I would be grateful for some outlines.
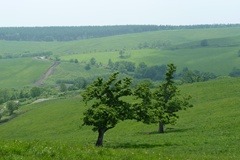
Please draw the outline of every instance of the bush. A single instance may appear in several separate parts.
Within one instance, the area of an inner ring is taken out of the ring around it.
[[[40,96],[42,91],[41,90],[39,87],[33,87],[30,91],[31,96],[34,98]]]
[[[9,101],[9,103],[8,101],[6,107],[10,116],[11,115],[12,115],[14,111],[18,109],[18,103],[13,101]]]
[[[209,45],[208,42],[208,41],[209,40],[205,39],[203,40],[202,40],[200,45],[203,47],[205,47]]]
[[[240,69],[234,68],[233,69],[229,74],[229,76],[234,77],[240,77]]]

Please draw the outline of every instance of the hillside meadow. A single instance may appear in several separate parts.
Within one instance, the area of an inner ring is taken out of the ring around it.
[[[177,72],[180,72],[183,68],[187,67],[192,70],[197,70],[205,72],[211,72],[220,76],[225,76],[229,74],[233,68],[240,68],[240,59],[238,55],[240,48],[240,27],[224,28],[190,29],[168,30],[129,34],[74,41],[60,42],[56,41],[50,42],[16,41],[0,41],[0,63],[1,73],[0,78],[1,82],[0,87],[5,88],[19,87],[28,85],[32,86],[47,70],[57,57],[61,62],[54,70],[53,74],[43,83],[47,85],[56,85],[56,81],[64,79],[69,79],[79,77],[86,77],[93,78],[100,75],[105,75],[112,71],[105,69],[110,58],[113,62],[122,61],[129,61],[134,62],[136,66],[142,62],[146,63],[148,66],[159,65],[174,63],[178,68]],[[97,63],[101,64],[99,68],[94,67],[90,70],[83,69],[89,62],[91,58],[95,58]],[[49,53],[51,60],[41,61],[35,61],[34,56],[42,53]],[[119,58],[119,51],[124,49],[130,56],[126,59]],[[79,61],[79,64],[73,64],[69,62],[76,59]],[[207,41],[207,46],[200,46],[203,40]],[[156,43],[160,46],[156,48],[150,46]],[[142,45],[148,44],[144,47],[139,47],[140,43]],[[31,56],[28,59],[21,56]],[[16,74],[17,78],[10,77]]]
[[[179,113],[180,118],[176,125],[168,125],[165,134],[157,134],[157,125],[146,125],[139,122],[131,121],[125,121],[120,123],[114,128],[108,131],[105,136],[104,148],[95,148],[94,145],[98,134],[93,132],[89,126],[82,126],[82,114],[86,107],[82,101],[80,96],[68,99],[58,99],[27,105],[20,108],[20,114],[15,118],[6,123],[0,124],[0,156],[6,159],[109,159],[227,159],[240,159],[240,154],[238,150],[240,142],[240,125],[239,96],[240,78],[230,78],[226,77],[211,81],[184,85],[179,86],[182,94],[191,95],[194,107]]]
[[[44,86],[55,88],[57,93],[58,89],[56,82],[60,80],[71,80],[81,77],[92,80],[99,76],[103,77],[114,71],[106,68],[110,58],[113,62],[122,61],[130,61],[137,65],[142,62],[150,66],[174,63],[177,67],[177,72],[181,72],[183,68],[187,67],[192,70],[197,70],[205,72],[212,72],[220,77],[211,81],[179,85],[182,94],[192,96],[191,102],[195,107],[179,112],[180,118],[176,125],[167,125],[166,134],[157,134],[158,126],[145,124],[130,120],[121,122],[114,128],[106,132],[104,140],[104,147],[100,148],[93,147],[98,136],[87,126],[82,126],[83,112],[87,109],[80,95],[74,95],[82,90],[74,92],[68,91],[69,95],[56,93],[55,99],[45,101],[21,106],[16,112],[16,117],[0,124],[0,159],[110,159],[175,159],[192,159],[196,160],[209,159],[240,159],[239,147],[240,141],[240,112],[239,108],[240,86],[240,79],[227,77],[233,68],[240,68],[240,58],[238,54],[240,50],[240,27],[225,28],[191,29],[168,30],[129,34],[99,38],[62,42],[54,41],[50,42],[18,41],[0,41],[0,89],[11,88],[20,89],[26,86],[32,87],[43,76],[56,60],[59,60],[60,64],[53,68],[52,72],[44,82]],[[98,65],[92,66],[88,69],[84,68],[94,57]],[[124,59],[119,56],[119,50],[125,50],[130,56]],[[36,58],[39,53],[50,53],[46,59]],[[77,59],[79,63],[70,62]],[[158,46],[153,47],[156,42]],[[30,102],[38,99],[32,99]]]
[[[12,59],[0,59],[0,71],[1,69],[0,79],[1,83],[0,84],[0,88],[21,88],[25,86],[33,85],[51,65],[51,62],[47,61],[38,60],[30,58],[16,58]]]

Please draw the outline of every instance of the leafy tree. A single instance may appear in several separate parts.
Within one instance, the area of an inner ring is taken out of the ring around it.
[[[67,87],[65,83],[61,83],[60,86],[60,91],[62,92],[66,92],[67,91]]]
[[[187,69],[189,68],[184,68],[182,72],[179,75],[179,77],[181,77],[182,82],[187,83],[192,83],[197,82],[208,81],[208,80],[217,78],[217,76],[215,74],[207,72],[202,72],[195,70],[194,71]]]
[[[31,98],[32,97],[34,98],[40,96],[42,92],[41,89],[42,88],[37,87],[33,87],[30,91]]]
[[[91,68],[90,64],[88,63],[85,67],[84,66],[85,70],[90,70]]]
[[[111,70],[114,66],[114,64],[110,58],[108,61],[108,66]]]
[[[231,72],[230,71],[229,76],[234,77],[240,77],[240,69],[236,68],[233,68]]]
[[[118,61],[114,63],[114,65],[113,69],[119,71],[121,73],[134,72],[136,67],[135,68],[135,63],[126,61]]]
[[[180,95],[179,91],[174,83],[173,79],[173,75],[176,70],[176,68],[173,64],[169,64],[165,76],[165,82],[163,83],[153,92],[149,89],[149,85],[144,84],[137,87],[137,88],[134,93],[137,97],[139,99],[142,101],[135,104],[134,103],[135,117],[138,121],[142,121],[145,123],[159,123],[159,130],[158,128],[159,133],[164,133],[164,126],[167,124],[174,124],[178,118],[178,115],[175,113],[180,110],[185,109],[192,106],[189,102],[189,97],[180,97]]]
[[[92,101],[91,106],[84,112],[83,125],[88,125],[93,126],[93,131],[98,131],[98,138],[95,146],[103,146],[103,138],[106,131],[110,129],[115,127],[118,122],[125,120],[131,117],[130,104],[122,99],[122,97],[128,96],[132,94],[129,87],[131,83],[131,79],[127,78],[121,79],[122,80],[117,80],[118,73],[115,73],[110,76],[108,80],[104,81],[103,78],[98,78],[93,84],[88,87],[83,95],[83,99],[85,102]]]
[[[8,101],[6,107],[9,113],[9,115],[12,115],[14,111],[18,109],[18,103],[17,103],[13,101],[9,101],[9,103]]]
[[[135,73],[134,77],[135,76],[137,78],[143,78],[146,72],[148,67],[147,66],[144,62],[140,62],[137,67]]]
[[[75,85],[78,89],[82,89],[86,88],[87,82],[87,80],[83,77],[79,77],[75,79],[74,82],[74,87]]]
[[[119,56],[120,58],[124,58],[125,50],[126,49],[121,49],[119,52]]]
[[[200,45],[203,47],[205,47],[209,45],[208,41],[209,40],[205,39],[201,41]]]
[[[96,59],[92,57],[90,60],[90,64],[93,65],[97,64],[96,63]]]
[[[9,101],[11,96],[9,90],[5,89],[0,89],[0,104],[1,104],[8,101],[8,99]]]

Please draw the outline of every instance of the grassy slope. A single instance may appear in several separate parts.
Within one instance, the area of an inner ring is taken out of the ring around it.
[[[198,83],[186,85],[180,87],[183,93],[189,94],[193,97],[192,101],[194,108],[180,112],[180,118],[176,126],[168,126],[166,134],[154,134],[157,129],[157,125],[146,125],[132,121],[128,121],[122,122],[112,129],[107,132],[105,138],[105,147],[101,149],[91,147],[97,138],[97,134],[91,131],[91,127],[81,126],[82,113],[85,109],[84,105],[79,98],[75,99],[71,99],[53,100],[23,107],[20,109],[27,112],[21,115],[7,123],[0,125],[0,133],[1,144],[5,143],[5,145],[0,147],[0,154],[5,152],[5,157],[20,157],[28,155],[29,159],[33,158],[56,158],[63,157],[67,159],[71,158],[100,159],[147,159],[145,158],[155,159],[240,159],[240,154],[238,150],[240,137],[239,135],[240,129],[240,113],[238,104],[240,103],[239,97],[240,79],[226,78],[216,80],[203,83]],[[15,139],[19,141],[11,141]],[[16,147],[20,148],[14,150]]]
[[[53,75],[50,76],[46,82],[48,84],[55,84],[57,80],[68,79],[72,80],[79,77],[89,78],[93,78],[93,75],[98,77],[104,74],[107,74],[111,71],[109,70],[104,69],[104,67],[97,68],[97,67],[92,66],[90,70],[86,71],[84,67],[87,65],[85,64],[79,64],[62,62],[55,70]]]
[[[1,83],[0,84],[0,88],[10,88],[22,87],[24,86],[33,84],[38,78],[40,78],[43,73],[51,66],[51,62],[47,61],[34,60],[34,59],[29,58],[25,58],[23,59],[0,59],[0,66],[1,70],[0,79]]]

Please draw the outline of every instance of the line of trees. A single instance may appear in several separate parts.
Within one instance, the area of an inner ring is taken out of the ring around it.
[[[193,106],[189,102],[190,97],[182,97],[173,80],[176,67],[172,64],[167,65],[167,71],[165,75],[165,79],[164,83],[160,84],[158,88],[154,91],[151,90],[149,86],[145,83],[140,85],[135,88],[131,88],[132,80],[128,77],[121,79],[117,79],[118,73],[114,73],[108,80],[104,81],[103,77],[96,80],[89,86],[87,88],[83,95],[83,99],[86,103],[86,105],[88,101],[90,105],[86,111],[84,112],[83,125],[88,125],[93,126],[92,130],[98,132],[98,137],[96,142],[96,146],[102,146],[105,132],[113,128],[121,121],[129,119],[140,121],[148,124],[151,123],[159,123],[159,133],[164,133],[164,126],[167,124],[174,124],[178,118],[177,111],[188,108]],[[129,97],[136,98],[136,102],[131,102],[131,100],[127,100]]]
[[[35,99],[41,96],[46,96],[53,95],[57,94],[57,92],[54,88],[48,87],[39,87],[33,86],[35,87],[26,87],[19,90],[15,89],[0,89],[0,105],[10,101],[18,101],[23,102],[29,99]]]
[[[105,26],[95,26],[61,27],[0,27],[0,40],[19,41],[69,41],[83,39],[102,37],[117,35],[133,33],[137,33],[151,31],[163,30],[184,29],[189,29],[210,28],[214,28],[235,27],[239,27],[239,24],[216,24],[212,25],[188,25],[184,26],[158,25],[127,25]]]
[[[165,65],[160,65],[148,66],[143,62],[139,63],[137,67],[136,67],[135,63],[128,61],[122,61],[112,62],[109,58],[108,65],[108,66],[111,70],[130,75],[138,79],[149,79],[153,81],[164,80],[164,76],[167,70],[167,66]],[[203,72],[196,70],[191,70],[186,67],[178,74],[173,75],[176,79],[180,79],[183,83],[190,83],[206,81],[217,78],[218,77],[214,74],[209,72]]]

